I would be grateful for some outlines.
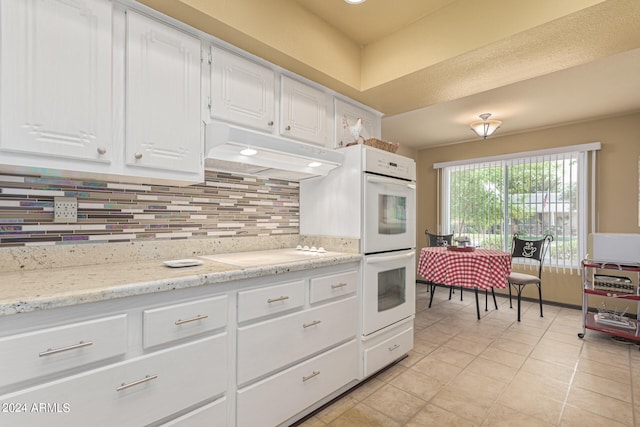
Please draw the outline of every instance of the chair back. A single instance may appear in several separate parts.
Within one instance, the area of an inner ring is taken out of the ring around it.
[[[533,260],[538,262],[538,277],[541,278],[542,269],[546,253],[548,249],[550,242],[553,241],[553,237],[548,234],[541,239],[537,240],[531,239],[523,239],[519,238],[516,232],[513,237],[511,255],[512,253],[512,258],[520,258]]]
[[[428,229],[426,229],[425,232],[427,243],[427,245],[431,247],[442,246],[448,246],[452,245],[453,234],[442,235],[434,234],[430,233]]]

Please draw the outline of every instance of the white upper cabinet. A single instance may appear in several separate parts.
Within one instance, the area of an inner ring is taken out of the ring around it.
[[[131,166],[183,172],[187,174],[203,175],[203,140],[201,136],[200,105],[200,40],[177,29],[132,11],[128,9],[126,19],[126,101],[125,164]]]
[[[284,136],[323,146],[330,146],[328,134],[327,104],[329,98],[325,92],[283,75],[281,79],[281,103],[280,134]]]
[[[363,138],[358,142],[371,138],[381,138],[381,119],[379,115],[339,99],[335,97],[335,148],[341,148],[356,140],[353,135],[358,126],[358,119],[361,119],[360,136]]]
[[[1,121],[0,150],[34,155],[110,162],[113,153],[112,62],[112,2],[100,0],[46,0],[39,1],[3,0],[0,4],[1,53],[0,64]]]
[[[212,46],[211,51],[211,63],[210,114],[211,118],[217,118],[271,133],[275,130],[275,74],[273,70],[229,52]]]

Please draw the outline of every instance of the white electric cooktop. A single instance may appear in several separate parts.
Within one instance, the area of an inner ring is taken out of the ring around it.
[[[327,252],[309,251],[293,249],[277,249],[271,250],[244,252],[220,254],[204,256],[198,257],[205,259],[232,265],[243,268],[249,267],[262,266],[273,264],[284,264],[297,262],[313,258],[319,258],[332,256],[332,252]]]

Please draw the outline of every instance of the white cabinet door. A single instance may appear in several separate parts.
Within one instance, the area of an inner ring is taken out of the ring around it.
[[[211,117],[225,120],[269,132],[273,132],[275,117],[274,99],[275,85],[275,74],[273,70],[216,47],[211,47],[211,89],[209,94],[211,101]]]
[[[237,427],[273,426],[281,423],[357,378],[358,362],[358,346],[356,340],[349,342],[259,382],[238,391],[237,396]],[[286,398],[273,398],[276,396],[286,396]]]
[[[156,352],[16,392],[0,396],[0,405],[8,406],[19,402],[25,405],[14,412],[1,413],[2,426],[48,427],[52,425],[106,427],[116,426],[127,427],[139,427],[153,422],[223,393],[227,385],[227,334],[222,334]]]
[[[323,146],[327,146],[328,142],[327,121],[327,96],[324,92],[282,75],[281,86],[281,108],[280,131],[281,135]]]
[[[200,107],[200,40],[172,27],[128,10],[126,21],[126,132],[125,164],[131,166],[203,174],[202,157],[204,148],[201,136]]]
[[[381,138],[381,119],[378,115],[337,98],[335,98],[335,148],[341,148],[352,142],[356,141],[351,131],[356,128],[358,119],[361,119],[360,139],[360,143],[369,138]]]
[[[358,309],[356,296],[314,308],[269,320],[245,327],[238,327],[237,361],[238,371],[238,384],[242,384],[288,365],[355,336],[358,322],[357,317]]]
[[[112,2],[98,0],[43,0],[39,1],[3,0],[0,4],[1,51],[0,66],[1,119],[0,150],[66,158],[108,162],[111,158],[113,137],[112,100]]]

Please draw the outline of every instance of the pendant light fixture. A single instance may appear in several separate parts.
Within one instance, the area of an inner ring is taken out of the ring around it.
[[[479,136],[484,140],[485,140],[490,136],[501,126],[502,122],[497,120],[488,120],[491,115],[490,113],[485,113],[478,116],[483,120],[481,121],[477,121],[470,124],[470,128]]]

